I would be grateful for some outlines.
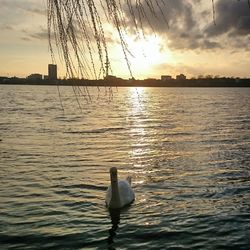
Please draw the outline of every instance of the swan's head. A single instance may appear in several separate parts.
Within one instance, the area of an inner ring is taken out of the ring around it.
[[[117,168],[116,167],[112,167],[111,169],[110,167],[110,174],[111,182],[117,182]]]

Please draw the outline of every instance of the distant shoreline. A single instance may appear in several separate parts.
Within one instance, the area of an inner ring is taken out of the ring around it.
[[[0,81],[0,85],[36,85],[41,86],[39,85],[56,86],[94,86],[99,87],[103,86],[118,87],[200,87],[198,88],[207,87],[205,88],[212,87],[243,87],[247,88],[250,87],[250,79],[221,78],[211,79],[189,79],[179,80],[173,79],[165,81],[160,80],[156,79],[134,80],[126,80],[118,78],[112,79],[97,80],[77,79],[58,80],[54,81],[42,80],[35,80],[31,81],[26,79],[19,79],[12,78]]]

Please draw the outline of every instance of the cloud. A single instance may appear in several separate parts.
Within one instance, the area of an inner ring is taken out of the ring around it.
[[[250,34],[250,9],[245,1],[231,1],[219,0],[216,5],[216,25],[209,25],[207,29],[205,31],[207,36],[213,37],[225,34],[227,34],[231,36],[246,36]]]
[[[29,0],[13,0],[9,1],[5,0],[0,0],[0,24],[5,25],[16,26],[14,27],[19,26],[19,27],[26,24],[27,23],[35,25],[35,24],[37,20],[46,19],[46,9],[45,5],[43,5],[41,1]]]
[[[124,7],[127,18],[127,24],[130,27],[141,27],[141,23],[144,27],[144,31],[148,32],[152,32],[151,28],[153,27],[155,32],[162,33],[167,31],[171,26],[171,29],[175,29],[184,31],[188,30],[193,29],[195,21],[193,18],[192,7],[190,1],[174,0],[170,0],[163,2],[152,3],[152,7],[148,7],[148,1],[144,0],[146,1],[141,1],[141,6],[136,5],[136,2],[129,10],[126,5]],[[143,6],[143,13],[141,10]],[[135,20],[131,17],[134,16]],[[153,9],[154,15],[152,12]]]
[[[14,16],[18,10],[19,9],[30,12],[35,14],[44,15],[46,14],[46,10],[45,6],[42,5],[40,1],[30,0],[0,0],[1,8],[1,9],[5,11],[12,11]]]
[[[41,8],[33,7],[29,8],[31,7],[26,7],[28,8],[23,9],[31,13],[39,15],[46,16],[47,14],[46,9],[42,8],[41,10]]]
[[[201,68],[194,65],[191,65],[183,63],[179,63],[175,65],[173,65],[166,63],[164,63],[162,64],[157,65],[154,67],[154,71],[158,72],[158,75],[161,75],[164,71],[164,74],[169,74],[173,77],[178,74],[181,73],[182,73],[186,74],[190,76],[195,76],[200,75],[203,73],[204,73],[202,69]]]
[[[20,39],[24,41],[28,41],[32,40],[37,39],[43,40],[48,39],[46,23],[46,7],[44,1],[30,0],[0,0],[0,20],[1,36],[3,40],[7,37],[12,37],[12,39]]]
[[[38,40],[48,42],[48,33],[47,29],[41,26],[37,26],[35,30],[33,29],[22,29],[20,34],[20,38],[24,41],[31,41]],[[52,39],[54,39],[53,36]]]
[[[135,19],[138,25],[142,22],[146,34],[152,33],[151,27],[154,26],[154,32],[161,36],[164,40],[169,48],[173,50],[213,50],[226,48],[227,49],[245,49],[250,48],[250,42],[249,38],[250,30],[250,10],[246,1],[236,1],[218,0],[215,7],[216,19],[216,24],[214,26],[212,14],[213,13],[212,4],[207,5],[205,6],[203,1],[188,0],[184,1],[180,0],[167,0],[161,3],[159,6],[155,4],[153,8],[159,18],[157,18],[152,14],[150,9],[147,5],[147,1],[141,1],[145,10],[146,18],[137,11],[135,4],[133,7],[135,15]],[[131,12],[127,7],[126,14],[127,26],[133,27],[134,20],[131,17]],[[166,16],[167,22],[163,22],[162,13]],[[238,37],[241,37],[240,44]],[[242,46],[246,46],[248,43],[247,48]]]
[[[48,34],[47,30],[41,30],[40,32],[32,33],[30,33],[30,38],[33,38],[41,40],[47,40],[48,42]]]
[[[14,30],[13,26],[6,24],[2,24],[0,27],[2,31],[10,31]]]

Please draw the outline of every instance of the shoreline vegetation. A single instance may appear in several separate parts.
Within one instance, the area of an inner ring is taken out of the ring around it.
[[[124,87],[250,87],[250,79],[232,78],[222,77],[224,78],[209,78],[187,79],[178,80],[176,79],[165,80],[153,79],[136,80],[132,79],[128,80],[114,77],[108,77],[104,79],[95,80],[83,79],[61,79],[55,80],[33,79],[18,78],[14,77],[10,78],[0,77],[0,84],[5,85],[42,85],[73,86],[89,86]]]

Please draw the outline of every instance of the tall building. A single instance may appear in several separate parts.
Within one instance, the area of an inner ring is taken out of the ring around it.
[[[55,64],[49,64],[48,67],[48,79],[51,80],[57,80],[57,65]]]

